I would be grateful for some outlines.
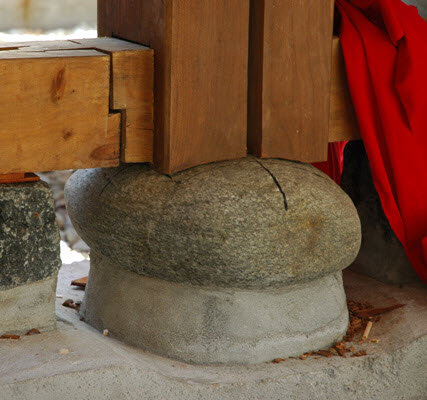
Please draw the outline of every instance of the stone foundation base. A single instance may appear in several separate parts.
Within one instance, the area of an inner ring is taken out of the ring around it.
[[[47,330],[55,328],[55,291],[58,271],[61,265],[59,229],[55,219],[55,212],[54,201],[51,188],[45,182],[33,182],[29,183],[13,183],[0,185],[0,335],[7,333],[24,333],[32,329]]]
[[[290,286],[279,290],[260,291],[212,289],[169,282],[152,278],[147,278],[111,265],[106,258],[92,254],[89,280],[82,309],[82,315],[86,321],[100,330],[107,329],[113,337],[155,353],[188,362],[200,364],[213,363],[240,363],[253,364],[267,361],[284,356],[298,356],[308,351],[328,348],[343,337],[348,325],[348,315],[342,281],[341,272],[308,283]]]
[[[360,222],[351,200],[325,175],[311,166],[282,160],[260,160],[249,158],[199,166],[168,177],[157,173],[145,165],[122,166],[115,169],[97,169],[77,172],[68,180],[65,191],[70,218],[82,238],[91,247],[91,270],[82,311],[87,322],[100,330],[108,329],[111,336],[157,354],[195,364],[254,364],[285,356],[297,356],[307,351],[328,347],[343,337],[347,327],[348,317],[340,272],[353,261],[360,247]]]
[[[154,355],[123,343],[110,336],[104,336],[80,320],[75,310],[60,306],[64,299],[57,299],[58,321],[58,330],[10,341],[0,341],[0,361],[0,398],[6,400],[55,400],[59,399],[90,400],[118,399],[135,400],[147,399],[154,400],[323,400],[423,400],[427,391],[425,354],[427,350],[427,319],[426,288],[420,285],[400,288],[382,284],[371,279],[344,271],[344,285],[349,299],[382,307],[404,302],[407,306],[383,315],[380,321],[374,323],[371,334],[378,342],[358,343],[361,333],[347,347],[354,346],[356,351],[365,350],[368,355],[363,357],[309,357],[305,360],[287,359],[279,364],[271,363],[243,366],[208,366],[192,365]],[[88,270],[85,261],[81,269],[76,265],[64,266],[59,275],[59,293],[67,296],[74,292],[73,299],[81,301],[84,291],[75,291],[69,287],[70,280],[83,276]],[[61,354],[60,349],[67,349],[69,354]]]
[[[32,329],[37,329],[43,331],[55,329],[56,325],[55,304],[56,276],[45,280],[32,283],[6,290],[0,290],[0,335],[9,333],[20,334],[24,334]]]

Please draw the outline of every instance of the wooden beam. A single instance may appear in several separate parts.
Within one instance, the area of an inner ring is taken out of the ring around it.
[[[98,32],[100,36],[113,36],[143,44],[155,49],[155,111],[154,160],[156,168],[165,173],[171,173],[199,164],[246,156],[248,35],[249,25],[249,0],[221,1],[182,0],[178,2],[171,0],[148,0],[144,1],[122,0],[98,0]]]
[[[40,177],[33,173],[13,173],[11,174],[0,174],[0,184],[20,183],[29,182],[33,182],[40,181]]]
[[[152,51],[141,46],[113,39],[96,39],[91,42],[79,43],[65,41],[0,45],[0,145],[0,174],[53,170],[117,166],[120,161],[120,147],[124,148],[122,159],[127,162],[151,162],[153,154],[152,122],[153,108],[153,78]]]
[[[118,164],[118,158],[112,160],[109,155],[104,161],[92,156],[106,144],[107,119],[109,112],[110,60],[107,55],[93,50],[71,50],[67,51],[26,52],[0,51],[0,80],[1,84],[0,101],[0,173],[10,173],[77,168],[87,168],[99,166],[112,166]]]
[[[259,157],[270,158],[274,157],[307,162],[325,161],[327,157],[329,101],[331,77],[331,42],[333,27],[333,0],[308,0],[304,1],[282,0],[251,0],[251,31],[250,35],[248,147],[249,151]]]

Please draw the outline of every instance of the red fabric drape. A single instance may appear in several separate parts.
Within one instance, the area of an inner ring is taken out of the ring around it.
[[[341,182],[341,178],[343,170],[344,158],[344,150],[346,145],[348,141],[338,142],[329,143],[328,148],[328,160],[324,162],[313,163],[313,167],[314,166],[326,174],[331,177],[339,186]]]
[[[406,5],[399,0],[335,0],[342,19],[340,37],[344,55],[349,85],[362,137],[370,163],[374,183],[377,190],[385,213],[394,232],[403,245],[410,262],[422,280],[427,284],[427,23],[419,16],[415,7]],[[332,157],[339,160],[343,153],[335,153]]]

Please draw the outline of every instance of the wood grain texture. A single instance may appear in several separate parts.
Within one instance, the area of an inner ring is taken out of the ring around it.
[[[0,51],[0,80],[1,84],[0,101],[0,173],[10,173],[77,168],[85,168],[117,165],[119,161],[117,143],[117,149],[108,142],[107,128],[109,109],[110,69],[110,56],[91,50],[70,50],[38,52]]]
[[[82,48],[82,46],[72,41],[66,40],[57,40],[55,41],[38,41],[22,42],[18,42],[0,43],[0,51],[11,50],[15,49],[21,51],[25,52],[57,50],[63,50],[78,49]]]
[[[40,177],[33,173],[13,173],[11,174],[0,174],[0,184],[17,183],[29,182],[33,182],[40,181]]]
[[[333,26],[333,0],[251,0],[251,32],[250,39],[248,145],[250,152],[260,157],[274,157],[307,162],[325,161],[327,157],[327,153],[331,73],[331,45]]]
[[[330,103],[329,126],[329,142],[334,142],[350,140],[357,140],[361,138],[356,117],[347,82],[344,60],[340,43],[339,38],[333,37],[332,65],[332,71],[331,94]]]
[[[183,0],[179,1],[161,0],[134,1],[130,0],[98,0],[98,32],[100,36],[112,36],[137,42],[153,48],[155,53],[155,110],[154,161],[157,169],[165,173],[172,173],[195,165],[222,160],[246,156],[247,101],[247,67],[249,16],[249,0],[228,1],[222,0],[213,1]]]
[[[120,160],[127,162],[151,162],[153,158],[153,51],[136,44],[109,38],[77,41],[57,41],[17,43],[0,46],[0,76],[2,80],[0,96],[0,143],[0,173],[66,169],[117,166]]]
[[[122,138],[122,147],[121,160],[126,163],[153,162],[153,119],[154,61],[154,51],[145,47],[132,43],[110,38],[90,39],[74,41],[85,47],[96,49],[111,54],[111,78],[110,109],[115,110],[122,110],[124,119]]]

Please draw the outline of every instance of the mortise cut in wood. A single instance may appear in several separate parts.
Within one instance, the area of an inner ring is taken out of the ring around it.
[[[246,155],[247,108],[247,83],[249,0],[219,1],[183,0],[179,1],[167,0],[163,1],[153,0],[140,1],[126,0],[99,0],[98,5],[98,33],[102,36],[113,36],[147,45],[154,49],[155,65],[155,110],[154,161],[157,169],[165,173],[172,173],[195,165],[227,159],[241,158]]]
[[[0,96],[0,174],[52,170],[118,166],[120,160],[120,146],[124,148],[123,159],[129,162],[150,162],[152,158],[152,85],[152,51],[142,47],[117,40],[98,39],[82,44],[69,41],[13,44],[11,51],[0,45],[0,77],[2,84]],[[120,110],[114,114],[109,111],[115,104]],[[127,127],[122,115],[130,115]],[[93,50],[104,45],[105,49]]]
[[[326,161],[327,153],[331,72],[331,42],[333,26],[333,0],[280,1],[270,0],[251,0],[251,28],[250,37],[248,147],[250,152],[259,157],[270,158],[274,157],[307,162]]]
[[[111,38],[75,40],[78,44],[105,52],[111,55],[112,88],[110,94],[110,108],[114,110],[123,110],[124,119],[121,160],[128,163],[145,162],[153,162],[153,107],[154,97],[153,93],[154,77],[154,54],[152,50],[140,45]]]

